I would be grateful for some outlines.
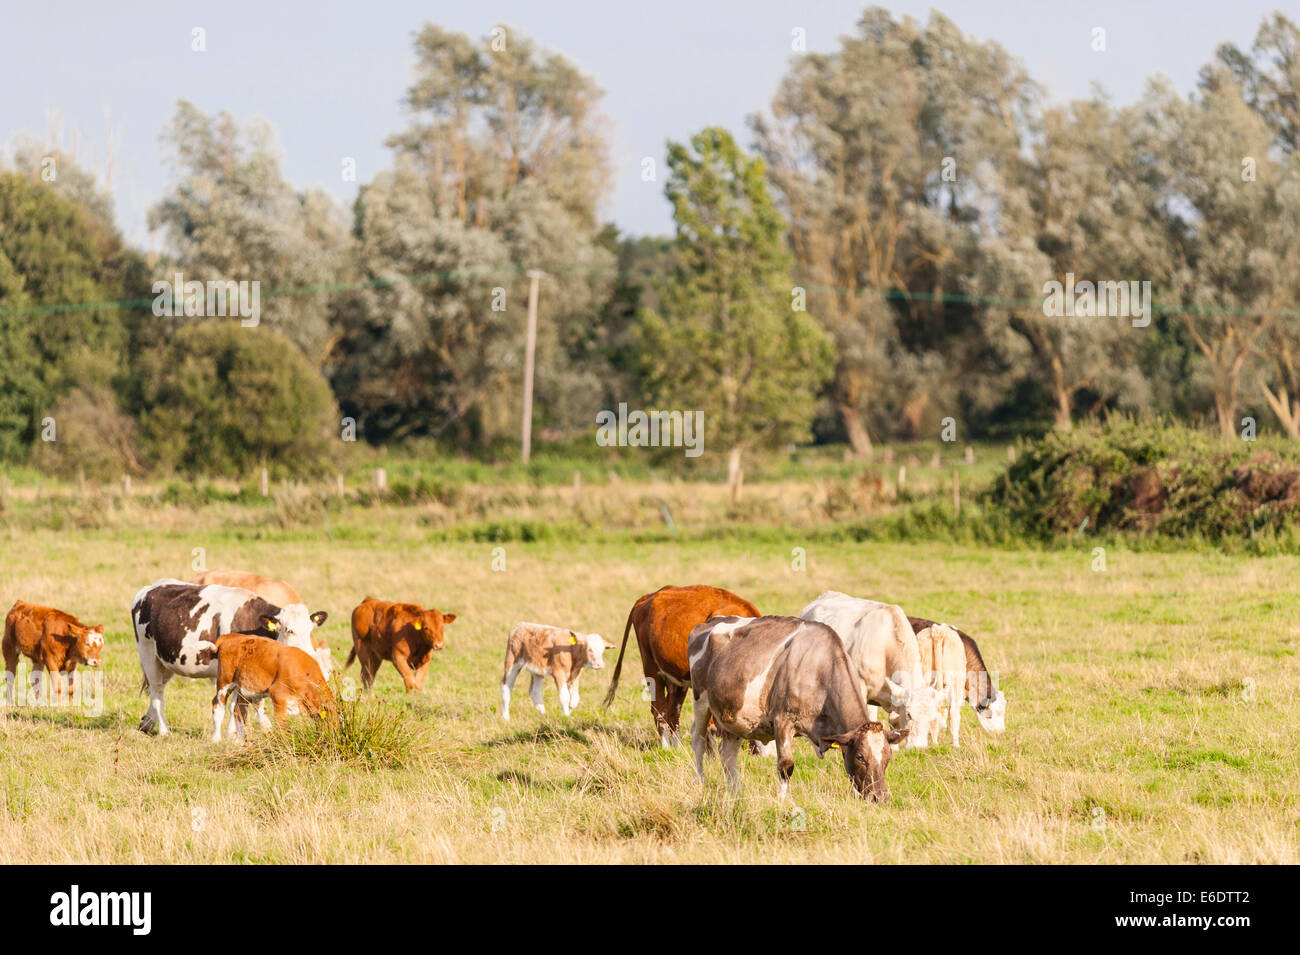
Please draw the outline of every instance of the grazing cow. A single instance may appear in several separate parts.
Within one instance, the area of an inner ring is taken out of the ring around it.
[[[960,708],[965,688],[965,670],[966,658],[963,644],[956,630],[944,624],[935,624],[916,633],[916,637],[923,670],[935,692],[939,706],[938,717],[931,725],[929,741],[937,746],[943,725],[949,726],[953,747],[959,747]]]
[[[213,742],[220,742],[223,715],[228,699],[231,717],[228,737],[243,741],[245,733],[245,715],[248,702],[261,702],[269,697],[273,702],[276,721],[282,724],[288,715],[332,716],[337,713],[335,701],[316,658],[299,649],[253,634],[230,633],[220,636],[214,641],[200,641],[201,647],[216,653],[218,662],[217,691],[213,699]],[[274,624],[273,620],[267,619],[263,626]]]
[[[164,715],[164,688],[172,676],[215,679],[219,671],[216,657],[206,645],[226,633],[255,633],[310,653],[313,649],[311,638],[313,626],[324,623],[326,612],[309,613],[303,604],[281,608],[244,589],[215,585],[200,585],[176,579],[162,579],[141,589],[134,597],[131,611],[144,685],[150,692],[150,705],[138,728],[147,733],[156,728],[160,736],[169,732]],[[264,728],[270,725],[262,707],[258,716]]]
[[[895,605],[856,598],[834,591],[826,591],[801,611],[800,618],[827,624],[840,636],[861,680],[864,697],[869,705],[886,707],[886,713],[897,712],[901,728],[912,728],[906,742],[909,748],[925,748],[932,733],[932,723],[938,718],[936,697],[922,668],[916,637],[902,609]]]
[[[737,758],[741,739],[776,742],[779,797],[785,798],[794,765],[792,746],[795,734],[809,738],[821,758],[829,747],[841,748],[846,771],[860,796],[882,802],[890,797],[884,774],[895,744],[906,738],[908,731],[887,731],[880,723],[870,720],[854,667],[839,636],[827,625],[791,617],[729,618],[713,619],[694,628],[689,638],[694,713],[692,743],[698,780],[704,782],[703,759],[710,746],[708,724],[710,718],[722,733],[721,752],[729,789],[739,789]]]
[[[2,648],[6,674],[6,704],[13,705],[18,657],[20,653],[32,660],[32,682],[34,691],[39,693],[40,681],[36,675],[42,670],[47,671],[56,696],[56,703],[62,704],[65,687],[71,700],[74,673],[78,664],[99,668],[104,641],[102,625],[87,627],[74,616],[51,607],[41,606],[18,600],[9,611],[5,621]],[[54,678],[57,673],[67,674],[64,680]]]
[[[972,637],[960,629],[954,628],[961,639],[965,653],[965,692],[966,700],[974,710],[981,726],[988,732],[997,733],[1005,731],[1006,700],[1004,695],[992,682],[977,644]],[[935,621],[909,616],[908,620],[915,633],[934,625]]]
[[[531,676],[530,697],[539,713],[544,713],[543,695],[544,677],[549,675],[553,677],[557,687],[562,713],[566,718],[579,702],[579,679],[584,668],[603,669],[602,653],[613,647],[597,633],[579,634],[569,629],[532,623],[519,623],[508,636],[504,672],[501,686],[502,718],[508,721],[511,693],[520,670],[526,668]]]
[[[214,584],[245,589],[282,608],[305,605],[297,591],[284,581],[245,571],[219,569],[202,572],[194,578],[194,583],[202,585]],[[313,630],[312,635],[313,653],[327,681],[332,676],[332,661],[327,643],[321,635]]]
[[[424,609],[414,604],[383,601],[368,596],[354,610],[351,618],[353,646],[344,667],[351,666],[354,659],[360,658],[363,688],[370,689],[379,665],[388,659],[402,676],[407,692],[421,689],[432,652],[444,648],[444,627],[457,619],[456,613],[443,613],[436,609]]]
[[[682,587],[667,586],[637,599],[628,617],[618,660],[603,704],[610,706],[616,692],[630,629],[635,628],[645,678],[653,693],[651,711],[664,748],[678,745],[680,710],[690,684],[690,667],[687,651],[687,640],[693,628],[713,617],[725,616],[758,617],[760,612],[753,604],[723,589],[704,585]]]

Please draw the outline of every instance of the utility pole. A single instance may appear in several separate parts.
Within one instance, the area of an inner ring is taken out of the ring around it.
[[[546,274],[539,270],[533,269],[526,272],[530,282],[527,321],[523,405],[522,438],[522,461],[526,464],[530,461],[531,451],[531,433],[537,318],[537,301],[540,279]]]

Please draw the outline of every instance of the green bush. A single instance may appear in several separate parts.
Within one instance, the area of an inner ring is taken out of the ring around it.
[[[1047,540],[1078,531],[1085,521],[1088,532],[1128,532],[1165,537],[1207,540],[1252,539],[1257,535],[1287,538],[1300,515],[1300,447],[1278,439],[1226,440],[1207,432],[1160,422],[1115,421],[1051,434],[1023,448],[1016,462],[985,492],[985,504],[1004,515],[1030,537]]]
[[[323,473],[332,456],[341,456],[340,418],[327,382],[290,341],[262,327],[247,328],[234,321],[216,320],[184,326],[139,357],[136,372],[141,381],[142,431],[151,455],[162,468],[186,474],[246,474],[249,469],[265,463],[276,476]]]

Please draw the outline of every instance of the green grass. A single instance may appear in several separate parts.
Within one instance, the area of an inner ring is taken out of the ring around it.
[[[326,527],[253,519],[229,505],[192,511],[140,509],[130,522],[65,530],[0,528],[0,599],[50,602],[107,627],[104,713],[18,707],[0,716],[0,856],[11,862],[1102,862],[1300,862],[1300,703],[1294,558],[1170,550],[1139,552],[1108,544],[1105,572],[1093,571],[1092,541],[1040,551],[970,542],[917,542],[819,537],[819,526],[756,526],[748,536],[662,535],[653,518],[576,541],[559,532],[530,538],[450,533],[423,508],[344,506]],[[899,602],[911,612],[953,622],[975,635],[1009,699],[1008,733],[994,738],[963,708],[963,746],[899,753],[889,768],[892,803],[877,807],[854,797],[841,767],[798,742],[790,802],[778,803],[773,761],[741,756],[745,791],[730,797],[714,760],[705,787],[695,785],[687,749],[659,750],[639,684],[634,640],[617,701],[608,713],[599,707],[610,669],[583,675],[580,709],[566,722],[548,683],[544,717],[528,706],[526,679],[518,683],[508,725],[496,713],[505,634],[520,618],[561,623],[618,638],[633,599],[662,585],[699,582],[729,587],[770,613],[793,613],[827,587]],[[330,617],[323,631],[342,665],[350,610],[366,594],[431,604],[458,613],[421,693],[406,695],[392,667],[382,669],[373,695],[357,702],[352,732],[334,736],[305,720],[269,738],[251,725],[244,750],[207,740],[211,684],[173,679],[166,695],[170,737],[146,738],[134,728],[145,708],[127,610],[136,588],[161,576],[190,576],[196,547],[210,566],[237,566],[285,577]],[[806,550],[806,571],[791,568],[793,548]]]

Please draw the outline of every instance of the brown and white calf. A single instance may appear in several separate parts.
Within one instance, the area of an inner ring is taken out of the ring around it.
[[[290,715],[330,716],[337,712],[334,699],[317,661],[313,656],[301,650],[258,635],[233,633],[221,636],[214,642],[202,641],[205,648],[214,652],[217,658],[217,692],[213,699],[213,742],[220,742],[224,709],[229,705],[231,718],[228,736],[243,741],[245,733],[245,716],[247,705],[271,698],[276,722],[282,724]]]
[[[613,647],[597,633],[581,634],[566,628],[524,622],[517,625],[508,636],[501,691],[502,719],[508,720],[511,695],[516,679],[523,668],[531,674],[530,697],[539,713],[544,713],[543,694],[544,678],[549,675],[555,680],[563,715],[567,717],[579,702],[579,679],[583,669],[603,669],[603,652]]]
[[[39,671],[48,671],[57,703],[62,703],[65,687],[71,697],[73,685],[73,675],[79,663],[94,668],[100,667],[104,641],[102,625],[87,627],[72,615],[51,607],[36,605],[18,599],[8,612],[5,622],[2,647],[6,680],[5,702],[11,706],[14,702],[14,686],[19,655],[27,656],[33,664],[32,680],[34,692],[39,696]],[[56,679],[55,674],[65,674],[64,679]]]
[[[895,745],[907,736],[908,730],[892,732],[869,718],[855,669],[838,635],[824,624],[791,617],[727,618],[712,619],[694,628],[687,642],[695,707],[692,740],[697,778],[704,782],[703,757],[711,746],[708,729],[710,717],[722,735],[721,752],[729,789],[739,789],[737,758],[741,739],[776,742],[779,797],[786,797],[794,764],[792,746],[795,734],[810,739],[820,757],[830,748],[841,748],[845,769],[856,791],[863,797],[885,802],[890,795],[884,775]]]
[[[961,639],[965,653],[965,695],[967,701],[973,709],[981,726],[988,732],[999,733],[1006,731],[1006,699],[1001,690],[994,685],[977,644],[973,637],[958,628],[954,628]],[[908,620],[914,631],[918,633],[924,629],[934,625],[935,621],[923,618],[909,616]]]

